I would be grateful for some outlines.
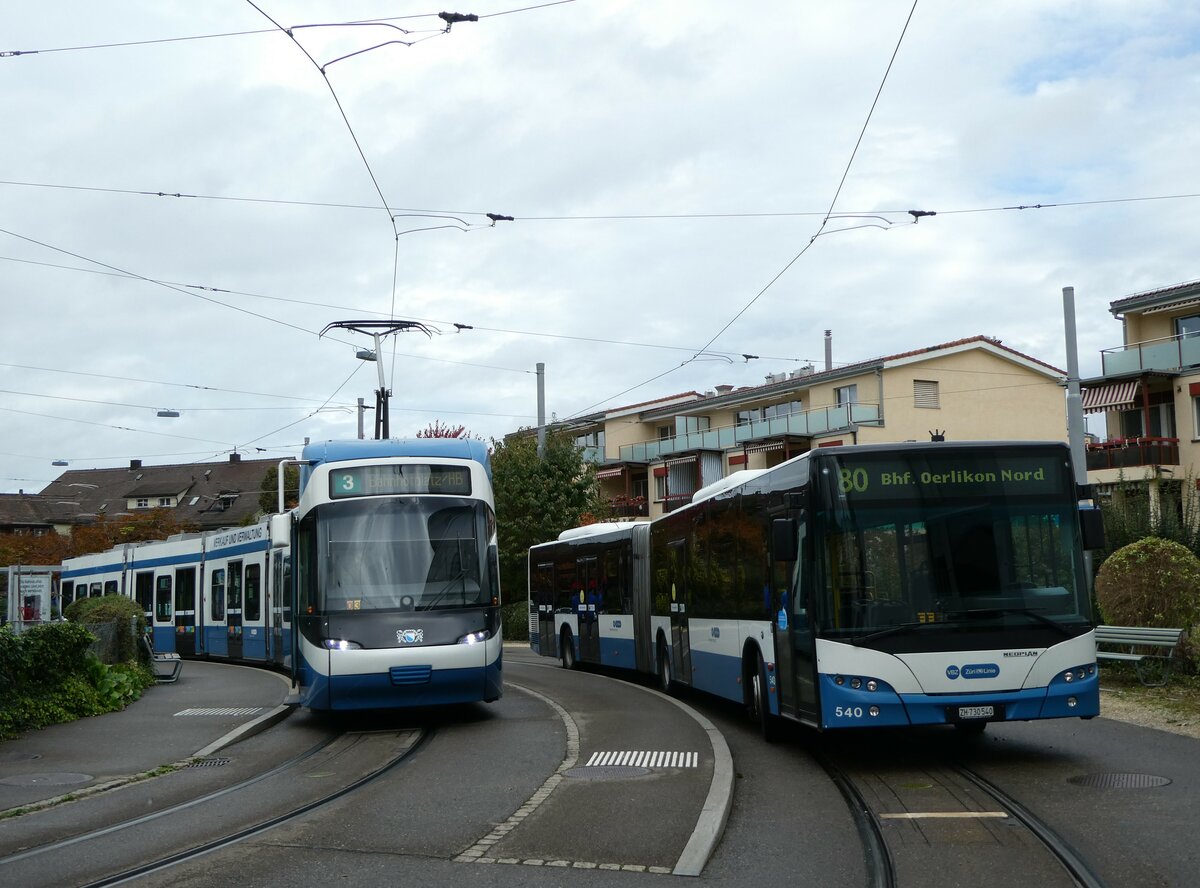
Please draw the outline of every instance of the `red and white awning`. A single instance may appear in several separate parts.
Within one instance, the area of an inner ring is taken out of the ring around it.
[[[596,475],[597,479],[602,480],[620,477],[624,471],[624,467],[613,468],[597,470]]]
[[[1136,379],[1092,387],[1084,391],[1082,395],[1083,408],[1085,413],[1091,413],[1133,409],[1137,406],[1136,399],[1139,389],[1139,383]]]

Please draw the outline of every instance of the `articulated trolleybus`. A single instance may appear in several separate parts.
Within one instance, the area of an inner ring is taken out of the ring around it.
[[[305,446],[300,463],[300,497],[297,509],[271,517],[271,545],[291,548],[295,591],[293,673],[300,705],[315,709],[344,710],[494,701],[502,694],[502,647],[495,517],[489,457],[482,442],[454,439],[321,442]]]
[[[989,722],[1098,715],[1099,699],[1092,612],[1082,552],[1098,543],[1098,511],[1080,508],[1068,447],[1060,443],[937,442],[821,448],[766,470],[740,471],[694,494],[692,503],[653,521],[577,528],[528,550],[531,648],[570,667],[580,661],[655,674],[664,691],[676,682],[743,703],[768,736],[778,715],[823,729],[949,724],[968,732],[982,731]]]

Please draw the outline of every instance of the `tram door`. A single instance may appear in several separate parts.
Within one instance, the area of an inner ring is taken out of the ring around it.
[[[262,660],[266,659],[266,631],[263,618],[262,599],[262,565],[258,563],[247,563],[244,569],[244,581],[242,627],[243,656],[251,659]]]
[[[530,582],[530,597],[531,617],[536,613],[536,638],[538,652],[545,656],[553,656],[555,652],[554,585],[554,564],[550,562],[543,562],[535,565],[531,571]]]
[[[193,567],[176,569],[175,574],[175,651],[184,656],[193,656],[196,651],[195,635],[196,627],[196,612],[197,569]]]
[[[153,631],[154,603],[154,576],[152,571],[143,571],[135,574],[135,599],[144,614],[147,631]],[[86,584],[80,584],[77,597],[82,598],[87,597]]]
[[[239,561],[230,561],[228,567],[226,593],[227,639],[227,656],[232,659],[239,659],[243,657],[243,563]]]
[[[691,683],[691,660],[689,628],[688,624],[690,597],[688,578],[688,552],[686,540],[678,540],[668,544],[668,581],[670,597],[671,641],[672,669],[675,680],[687,684]]]
[[[286,561],[283,553],[277,550],[273,555],[270,586],[271,590],[270,603],[271,616],[270,629],[270,641],[271,661],[280,666],[287,666],[290,662],[290,652],[287,648],[284,633],[285,622],[290,622],[290,607],[287,597],[290,593],[289,585],[285,580],[285,570],[290,571],[290,567],[285,568]],[[285,607],[287,607],[288,614],[285,620]]]
[[[153,648],[160,652],[173,652],[175,639],[173,612],[172,578],[171,574],[162,574],[154,578]]]
[[[598,559],[594,555],[577,559],[577,577],[579,584],[578,600],[576,606],[578,617],[580,661],[599,663],[601,651],[598,614],[600,603],[598,592],[600,579]]]

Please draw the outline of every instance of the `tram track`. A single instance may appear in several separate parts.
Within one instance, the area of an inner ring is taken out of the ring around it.
[[[332,734],[317,744],[268,770],[193,799],[144,815],[0,858],[0,881],[7,881],[8,874],[15,874],[17,879],[9,884],[31,884],[20,876],[21,864],[37,864],[42,857],[61,861],[66,851],[71,848],[73,859],[79,859],[79,847],[105,839],[121,831],[152,827],[179,817],[189,810],[200,810],[219,803],[231,810],[238,796],[267,781],[293,781],[303,776],[302,768],[323,754],[332,759],[360,750],[363,738],[392,735],[396,741],[397,750],[337,788],[290,807],[283,813],[259,818],[230,832],[169,853],[162,853],[150,861],[127,865],[98,879],[84,874],[77,883],[82,888],[98,888],[119,884],[171,868],[270,831],[354,793],[393,771],[429,742],[436,730],[420,727],[402,731],[341,732]],[[136,835],[125,845],[141,848]]]
[[[963,845],[976,849],[990,845],[991,853],[975,851],[980,860],[974,872],[958,872],[956,883],[972,883],[981,888],[1018,884],[1064,885],[1073,888],[1104,888],[1105,883],[1063,836],[1026,806],[967,765],[912,748],[914,758],[898,764],[890,753],[885,763],[866,763],[861,750],[832,752],[817,742],[809,751],[842,794],[862,842],[868,888],[903,888],[907,885],[928,884],[934,874],[945,876],[947,866],[961,865]],[[942,804],[921,805],[922,798]],[[1022,868],[1037,875],[1021,874]]]

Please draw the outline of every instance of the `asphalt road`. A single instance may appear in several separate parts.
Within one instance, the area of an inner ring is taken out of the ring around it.
[[[581,886],[680,884],[670,872],[694,843],[721,774],[721,755],[705,725],[715,728],[728,751],[732,791],[723,830],[699,880],[710,885],[791,884],[854,888],[868,884],[862,846],[847,804],[813,754],[835,752],[852,767],[878,774],[932,771],[942,762],[963,761],[1057,830],[1110,887],[1195,885],[1197,824],[1200,820],[1200,741],[1105,719],[993,725],[983,737],[965,744],[949,730],[827,736],[789,727],[780,743],[765,744],[737,707],[690,693],[673,702],[645,687],[586,671],[567,671],[524,651],[505,653],[506,695],[497,703],[409,717],[392,715],[352,727],[385,735],[426,726],[430,736],[399,768],[350,796],[225,850],[138,880],[138,885],[215,886],[322,884]],[[1003,829],[962,831],[910,827],[902,850],[901,885],[1031,884],[1016,877],[1028,843],[1007,840]],[[263,734],[222,752],[234,767],[257,768],[306,746],[326,724],[300,712]],[[130,814],[155,794],[187,795],[201,778],[186,774],[165,778],[158,788],[140,786],[57,810],[92,822]],[[355,767],[352,755],[342,755],[311,769],[292,786],[265,788],[244,813],[280,807],[315,781],[336,781]],[[159,826],[159,841],[177,846],[237,819],[238,809],[215,814],[198,808]],[[666,765],[601,765],[600,755],[624,752],[693,754]],[[55,877],[53,885],[78,884],[73,878]]]

